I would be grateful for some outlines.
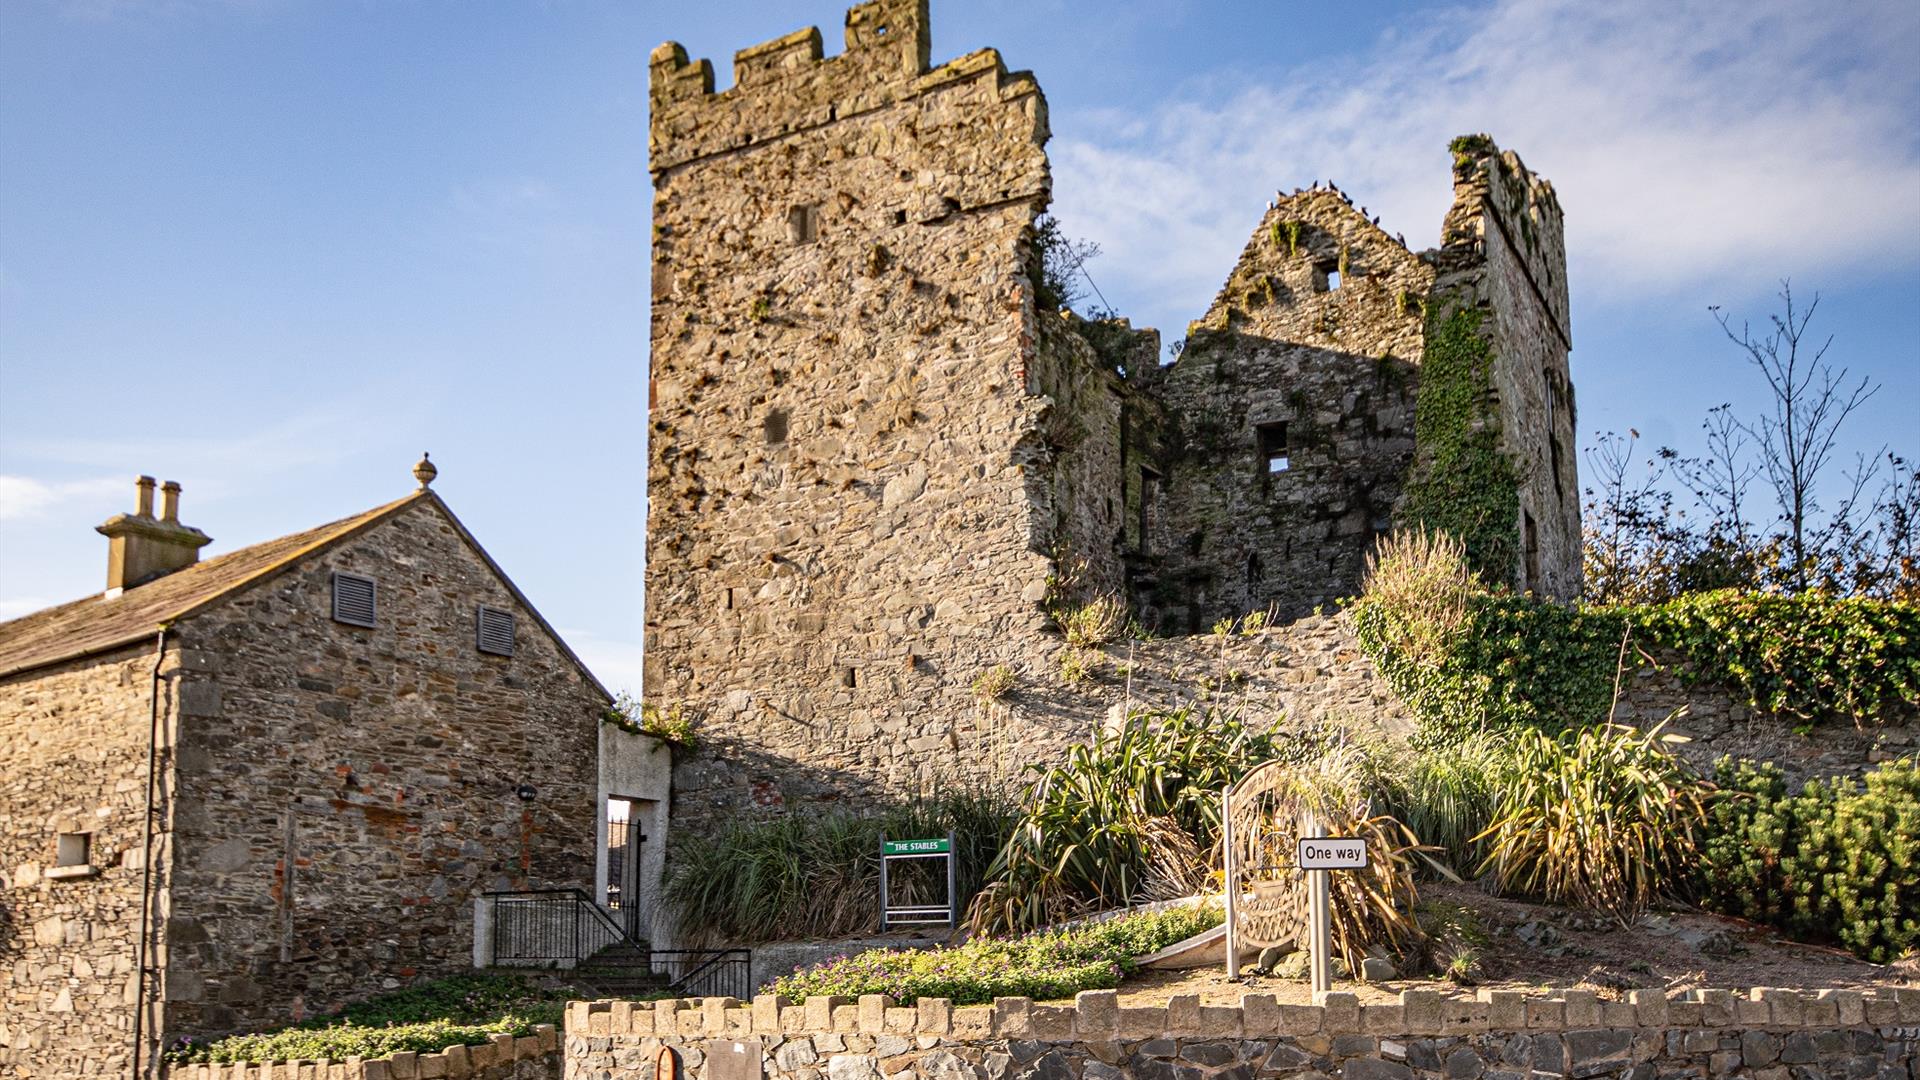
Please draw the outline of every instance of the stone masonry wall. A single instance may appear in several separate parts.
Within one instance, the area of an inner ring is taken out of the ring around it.
[[[1280,198],[1262,219],[1206,317],[1193,326],[1179,359],[1147,380],[1152,393],[1164,400],[1175,425],[1163,503],[1150,544],[1156,558],[1135,580],[1135,600],[1147,622],[1169,633],[1201,633],[1219,619],[1262,609],[1289,620],[1359,591],[1365,554],[1390,521],[1413,450],[1414,393],[1422,344],[1422,303],[1434,276],[1425,264],[1332,190],[1312,190]],[[1288,457],[1286,471],[1269,471],[1267,453],[1281,447]]]
[[[1021,997],[958,1008],[935,998],[898,1008],[885,996],[810,999],[798,1005],[768,994],[745,1004],[726,997],[695,1001],[570,1003],[565,1032],[566,1080],[662,1080],[655,1064],[666,1049],[686,1076],[829,1080],[1233,1080],[1274,1077],[1410,1080],[1414,1077],[1505,1080],[1587,1076],[1641,1080],[1703,1076],[1806,1080],[1846,1077],[1912,1080],[1920,1047],[1920,990],[1886,988],[1870,993],[1835,990],[1809,994],[1777,989],[1688,991],[1670,999],[1659,990],[1638,990],[1618,1001],[1571,989],[1553,997],[1489,990],[1472,999],[1410,989],[1392,1004],[1363,1004],[1349,992],[1322,993],[1314,1005],[1279,1005],[1271,995],[1245,994],[1238,1006],[1206,1006],[1190,994],[1153,1007],[1121,1007],[1114,991],[1083,991],[1072,1005],[1040,1005]]]
[[[372,1060],[353,1056],[344,1060],[320,1059],[280,1062],[172,1065],[163,1071],[163,1080],[562,1080],[563,1066],[558,1033],[554,1025],[540,1024],[527,1036],[497,1035],[487,1043],[449,1046],[437,1052],[400,1052]]]
[[[154,645],[146,644],[0,681],[0,775],[9,779],[0,810],[0,1009],[0,1074],[42,1077],[90,1077],[124,1073],[130,1059],[150,712]],[[82,832],[90,837],[91,876],[55,867],[57,836]],[[165,852],[165,801],[158,804],[156,850]],[[162,681],[162,728],[169,727],[170,691]],[[160,800],[166,799],[166,745],[162,741]]]
[[[387,989],[471,966],[474,898],[483,890],[593,886],[597,813],[596,737],[606,701],[469,544],[431,496],[178,625],[183,673],[179,788],[168,942],[167,1027],[169,1037],[284,1024]],[[378,626],[368,630],[331,620],[329,582],[336,569],[377,580]],[[477,604],[514,611],[517,639],[512,657],[481,654],[474,643]]]
[[[1023,658],[1041,644],[1056,495],[1045,431],[1063,382],[1042,362],[1030,277],[1032,225],[1048,194],[1046,106],[1030,76],[1007,73],[990,49],[930,70],[925,3],[885,0],[849,12],[846,52],[824,60],[818,31],[805,30],[737,53],[734,88],[713,94],[710,68],[671,43],[654,51],[652,140],[655,207],[645,694],[653,703],[683,706],[699,719],[703,751],[675,768],[675,826],[798,799],[909,792],[981,776],[980,728],[971,717],[969,684],[982,669]],[[1038,726],[1020,734],[1039,756],[1067,739]]]

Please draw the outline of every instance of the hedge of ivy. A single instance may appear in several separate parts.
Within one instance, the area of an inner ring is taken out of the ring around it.
[[[1836,942],[1871,962],[1892,962],[1920,946],[1920,763],[1911,758],[1890,762],[1866,774],[1863,785],[1844,778],[1810,782],[1799,794],[1790,794],[1780,770],[1775,765],[1722,759],[1715,775],[1722,792],[1709,816],[1698,881],[1702,902],[1713,910],[1780,927],[1796,939]]]
[[[1803,732],[1820,722],[1880,724],[1920,704],[1920,608],[1902,603],[1810,595],[1790,597],[1727,590],[1689,595],[1655,605],[1623,607],[1569,607],[1506,594],[1478,594],[1470,598],[1467,625],[1450,639],[1440,662],[1416,663],[1393,649],[1405,630],[1405,615],[1364,597],[1354,606],[1361,645],[1399,695],[1434,734],[1525,725],[1550,731],[1606,719],[1619,660],[1625,659],[1629,679],[1648,648],[1666,647],[1684,656],[1683,680],[1734,687],[1754,709],[1791,718]]]

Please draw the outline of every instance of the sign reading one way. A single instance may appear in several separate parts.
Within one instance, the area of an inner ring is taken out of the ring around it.
[[[1368,865],[1366,843],[1364,839],[1350,838],[1303,838],[1298,841],[1297,866],[1302,870],[1361,869]]]

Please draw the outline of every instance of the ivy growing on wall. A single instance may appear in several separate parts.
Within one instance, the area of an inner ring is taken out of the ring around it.
[[[1646,663],[1676,661],[1683,681],[1726,686],[1759,711],[1788,718],[1804,733],[1820,723],[1883,724],[1920,711],[1920,607],[1902,603],[1811,594],[1786,596],[1729,590],[1690,594],[1655,605],[1573,607],[1489,589],[1463,565],[1457,544],[1395,541],[1387,544],[1354,611],[1360,645],[1420,721],[1428,738],[1449,739],[1466,731],[1524,726],[1553,731],[1607,720],[1616,678],[1629,679]]]
[[[1441,305],[1431,305],[1416,405],[1415,427],[1419,456],[1408,480],[1401,511],[1404,524],[1451,534],[1465,545],[1470,565],[1489,581],[1512,581],[1519,558],[1519,475],[1501,446],[1499,422],[1486,406],[1492,394],[1493,346],[1479,331],[1485,311],[1461,307],[1442,314]]]

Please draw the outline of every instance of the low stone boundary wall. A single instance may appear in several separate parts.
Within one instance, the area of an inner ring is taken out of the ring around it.
[[[765,994],[746,1004],[731,999],[571,1002],[566,1017],[564,1080],[653,1080],[661,1049],[672,1049],[689,1080],[723,1075],[729,1080],[883,1080],[1249,1080],[1257,1076],[1399,1080],[1418,1076],[1520,1080],[1543,1077],[1753,1077],[1757,1080],[1810,1080],[1823,1077],[1910,1080],[1920,1076],[1920,988],[1878,988],[1869,991],[1695,990],[1669,997],[1659,990],[1636,990],[1623,1002],[1572,989],[1547,996],[1484,990],[1474,999],[1410,989],[1392,1004],[1364,1004],[1350,992],[1322,993],[1312,1005],[1278,1004],[1272,995],[1246,994],[1238,1006],[1209,1006],[1193,996],[1174,997],[1166,1006],[1121,1007],[1114,991],[1083,991],[1072,1006],[1039,1005],[1026,998],[999,998],[991,1005],[956,1007],[937,999],[899,1008],[888,997],[809,998],[803,1005]],[[717,1052],[733,1058],[723,1071],[706,1067]]]
[[[532,1036],[497,1035],[487,1044],[449,1047],[438,1053],[403,1052],[376,1059],[349,1058],[343,1061],[307,1060],[290,1062],[172,1065],[163,1072],[164,1080],[442,1080],[562,1080],[561,1039],[554,1025],[537,1025]]]

